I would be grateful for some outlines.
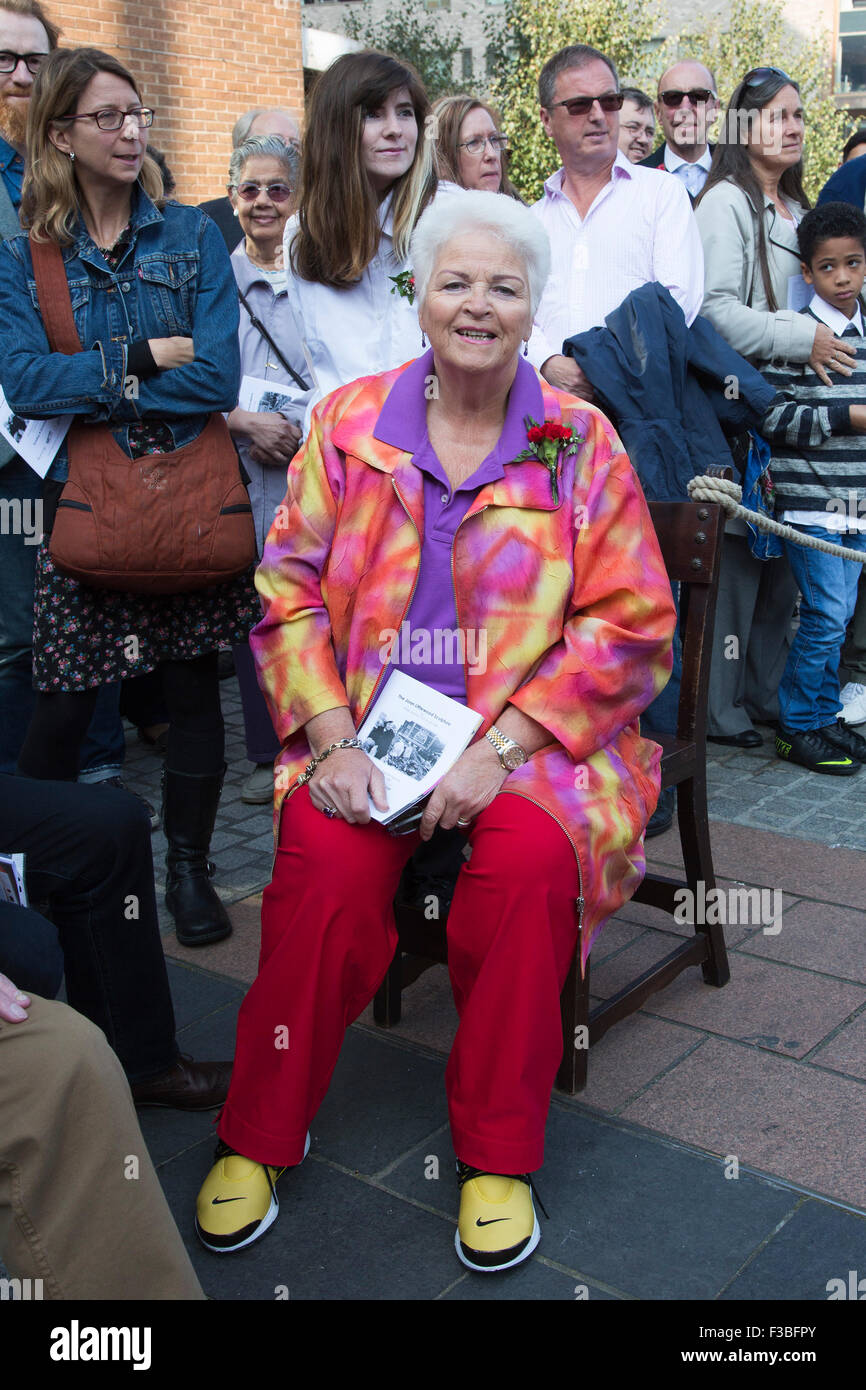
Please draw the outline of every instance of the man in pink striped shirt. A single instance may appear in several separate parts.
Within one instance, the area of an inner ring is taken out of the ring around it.
[[[703,301],[704,275],[702,247],[687,192],[677,179],[660,179],[655,171],[632,165],[618,150],[619,111],[623,102],[616,67],[604,54],[586,45],[573,45],[558,52],[547,62],[538,80],[542,125],[557,149],[563,165],[545,182],[543,197],[532,208],[547,230],[552,248],[551,274],[536,316],[528,355],[551,385],[592,400],[592,389],[575,362],[561,354],[564,339],[601,324],[632,290],[654,280],[664,285],[680,305],[689,325],[697,315]]]

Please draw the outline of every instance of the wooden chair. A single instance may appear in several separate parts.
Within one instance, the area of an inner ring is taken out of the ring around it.
[[[683,656],[683,669],[676,735],[652,735],[662,746],[662,788],[678,787],[678,823],[685,869],[683,880],[649,872],[634,898],[674,914],[676,890],[690,888],[693,904],[698,898],[698,883],[702,881],[707,895],[715,886],[706,801],[706,717],[716,598],[725,518],[717,504],[650,502],[649,507],[672,586],[679,583]],[[652,994],[668,985],[684,968],[700,964],[705,982],[722,987],[730,977],[722,926],[697,923],[693,935],[605,1002],[590,1010],[589,963],[581,981],[578,960],[574,960],[561,996],[564,1053],[557,1077],[557,1088],[572,1095],[586,1086],[588,1049],[615,1023],[639,1009]],[[382,1026],[393,1026],[401,1020],[401,989],[432,964],[448,960],[444,920],[428,921],[421,909],[400,900],[399,892],[394,907],[399,940],[395,958],[374,1002],[374,1018]],[[730,469],[718,469],[720,475],[730,477]]]

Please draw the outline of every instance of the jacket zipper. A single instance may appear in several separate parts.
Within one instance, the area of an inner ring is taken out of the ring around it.
[[[454,599],[455,615],[457,619],[457,627],[460,631],[460,621],[455,568],[455,553],[457,533],[468,517],[464,516],[455,529],[451,550],[451,567],[452,588]],[[464,641],[464,679],[468,696],[468,678],[467,645]],[[477,512],[473,513],[473,517],[479,515],[488,508],[489,504],[485,504]]]
[[[369,697],[360,714],[357,721],[357,729],[361,726],[365,716],[373,701],[390,662],[382,664],[382,668],[375,682]],[[414,529],[420,546],[421,542],[417,526],[397,487],[396,482],[392,476],[391,480],[395,493]],[[411,591],[404,608],[397,631],[399,640],[402,624],[410,607],[417,586],[420,570],[420,563]],[[280,804],[280,813],[284,802],[297,788],[297,782],[292,787],[288,788]],[[275,848],[274,863],[276,858]]]
[[[577,866],[579,883],[579,896],[575,899],[578,915],[578,932],[582,930],[585,901],[583,890],[582,869],[578,853],[571,836],[561,822],[548,808],[541,805],[538,801],[522,792],[513,792],[512,794],[521,795],[544,811],[559,825],[572,847],[575,857]],[[464,522],[470,518],[464,517],[455,529],[455,536],[451,554],[451,573],[458,630],[460,623],[455,574],[455,550],[457,533]],[[473,517],[481,514],[490,504],[486,504],[476,512],[472,514]],[[464,669],[468,692],[468,668],[464,658]]]
[[[584,895],[582,869],[578,852],[571,836],[557,816],[533,797],[528,795],[524,791],[510,790],[510,794],[522,796],[540,809],[559,825],[572,847],[574,853],[578,871],[579,887],[579,896],[575,899],[578,915],[578,932],[582,931],[585,906],[585,899]],[[502,791],[509,792],[508,787],[503,787]]]

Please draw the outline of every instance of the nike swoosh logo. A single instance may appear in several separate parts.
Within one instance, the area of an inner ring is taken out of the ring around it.
[[[216,1198],[212,1199],[212,1205],[222,1204],[239,1200],[245,1200],[245,1197],[238,1197],[234,1198],[224,1199]]]
[[[475,1223],[477,1227],[482,1227],[490,1224],[494,1224],[498,1222],[510,1220],[512,1218],[497,1218],[486,1220],[482,1220],[478,1218]]]

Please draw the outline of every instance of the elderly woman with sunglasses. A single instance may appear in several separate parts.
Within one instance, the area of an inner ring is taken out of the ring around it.
[[[695,210],[705,258],[705,295],[701,312],[736,351],[755,363],[772,359],[810,364],[826,383],[825,367],[850,376],[848,364],[855,352],[826,325],[798,311],[807,301],[800,271],[797,225],[810,205],[802,184],[805,119],[797,82],[778,68],[764,67],[748,72],[733,92],[724,120],[707,182]],[[727,522],[718,600],[708,714],[708,736],[712,741],[739,747],[759,747],[763,739],[751,720],[770,723],[778,718],[777,693],[791,641],[791,623],[797,588],[786,557],[760,562],[750,552],[744,522]],[[739,660],[729,660],[723,647],[732,632],[739,638]]]
[[[241,363],[240,403],[227,419],[247,475],[259,554],[285,491],[287,467],[299,444],[304,413],[310,393],[305,384],[306,363],[287,296],[287,277],[282,254],[283,231],[294,202],[300,159],[297,149],[275,134],[246,139],[231,155],[227,190],[244,236],[231,258],[240,304],[239,340]],[[273,796],[273,762],[279,748],[255,675],[247,642],[233,648],[244,714],[247,757],[255,765],[241,792],[244,802],[266,804]]]

